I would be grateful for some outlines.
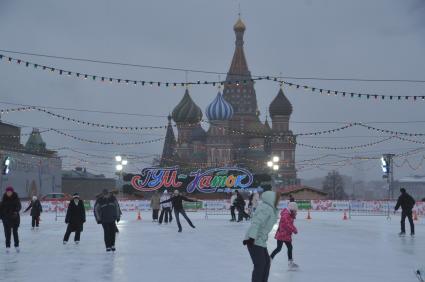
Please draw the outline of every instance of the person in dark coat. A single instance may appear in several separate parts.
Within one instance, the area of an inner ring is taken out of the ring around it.
[[[26,212],[31,209],[30,214],[32,218],[32,224],[31,222],[32,228],[32,229],[37,228],[39,227],[40,217],[40,216],[42,212],[42,207],[41,203],[35,195],[34,197],[33,195],[32,200],[29,205],[25,210],[24,212]]]
[[[174,210],[175,217],[178,227],[178,232],[182,232],[182,227],[180,221],[180,217],[179,219],[180,214],[185,218],[189,225],[193,228],[195,228],[195,227],[187,215],[183,207],[183,201],[192,202],[197,202],[197,200],[193,200],[186,197],[180,194],[178,190],[174,190],[174,196],[167,200],[161,202],[160,204],[171,202],[173,206]]]
[[[245,206],[246,204],[244,199],[241,193],[240,194],[238,190],[236,190],[236,197],[237,195],[235,202],[236,209],[238,210],[238,222],[241,222],[244,218],[247,220],[250,218],[248,214],[245,211]]]
[[[11,237],[13,232],[14,246],[17,252],[20,252],[19,245],[19,239],[18,230],[20,223],[20,217],[19,213],[22,207],[18,194],[14,191],[13,187],[7,187],[5,192],[3,196],[2,202],[0,208],[0,216],[3,222],[5,238],[6,248],[6,252],[9,253],[11,244]]]
[[[83,225],[86,220],[86,214],[83,200],[81,200],[78,193],[75,193],[72,200],[69,203],[65,219],[65,223],[68,224],[65,235],[64,234],[63,244],[67,243],[72,232],[75,232],[74,240],[75,244],[79,244],[81,232],[83,231]]]
[[[396,211],[401,207],[402,211],[401,218],[401,232],[398,234],[401,236],[405,235],[405,222],[406,216],[408,219],[410,224],[410,228],[411,234],[413,237],[415,233],[415,229],[412,215],[412,211],[415,204],[415,201],[412,196],[409,195],[404,188],[400,189],[401,194],[398,199],[397,203],[395,207],[395,211]]]
[[[115,244],[116,232],[117,228],[115,222],[120,222],[121,211],[117,199],[110,193],[105,189],[102,196],[97,199],[94,208],[94,213],[97,223],[102,225],[104,232],[104,240],[107,252],[116,252]]]

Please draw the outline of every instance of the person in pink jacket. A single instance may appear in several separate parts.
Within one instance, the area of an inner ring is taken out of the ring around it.
[[[292,243],[292,234],[296,234],[298,233],[297,229],[294,225],[294,221],[296,217],[298,207],[295,202],[291,202],[288,204],[288,208],[283,209],[280,215],[281,215],[278,229],[275,235],[275,239],[277,240],[277,246],[270,256],[272,260],[281,250],[284,243],[287,247],[288,255],[288,259],[289,261],[288,266],[291,268],[296,268],[299,266],[294,263],[292,253],[293,248]]]

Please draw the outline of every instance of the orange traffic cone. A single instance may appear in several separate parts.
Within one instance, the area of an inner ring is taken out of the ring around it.
[[[414,221],[418,221],[418,215],[416,211],[413,212],[413,217]]]
[[[142,220],[142,219],[140,211],[140,209],[137,214],[137,219],[138,221]]]
[[[347,214],[345,210],[344,211],[343,220],[348,220]]]
[[[307,218],[305,219],[310,220],[312,219],[310,212],[310,210],[308,210]]]

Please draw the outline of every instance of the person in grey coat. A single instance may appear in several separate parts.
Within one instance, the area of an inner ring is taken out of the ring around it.
[[[116,226],[115,222],[120,222],[121,211],[117,199],[110,193],[105,189],[102,196],[97,199],[94,208],[94,213],[97,223],[102,225],[104,232],[104,239],[107,252],[115,252]]]
[[[161,197],[157,190],[155,191],[151,198],[151,205],[150,203],[152,210],[152,218],[153,222],[159,221],[158,220],[158,216],[160,208],[160,204],[161,200],[160,199]]]

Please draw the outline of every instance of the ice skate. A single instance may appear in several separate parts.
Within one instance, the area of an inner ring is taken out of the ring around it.
[[[403,237],[407,234],[405,232],[401,232],[397,235],[401,236],[399,237]]]
[[[288,263],[288,270],[296,270],[300,267],[292,260],[290,260]]]
[[[112,246],[111,249],[112,252],[115,252],[116,250],[115,246]]]
[[[79,241],[75,241],[75,244],[78,245],[79,243]]]
[[[67,241],[63,241],[63,245],[66,245],[67,243]]]
[[[110,248],[106,248],[106,252],[111,252],[113,250]]]
[[[6,248],[6,254],[9,254],[10,252],[10,248]]]
[[[18,253],[20,253],[20,248],[19,247],[15,247],[15,251]]]

